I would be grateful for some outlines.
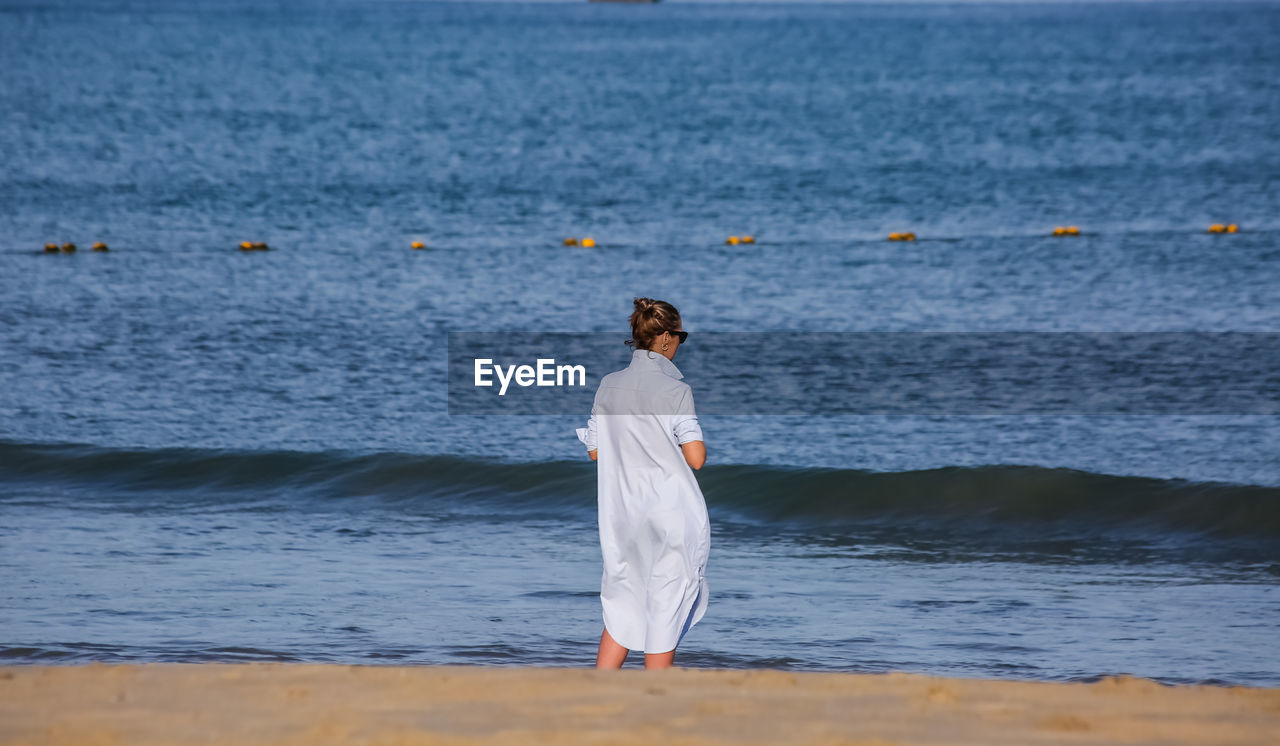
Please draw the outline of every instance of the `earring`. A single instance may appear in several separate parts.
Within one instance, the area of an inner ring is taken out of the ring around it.
[[[663,351],[667,351],[669,347],[670,346],[665,344],[661,347]]]

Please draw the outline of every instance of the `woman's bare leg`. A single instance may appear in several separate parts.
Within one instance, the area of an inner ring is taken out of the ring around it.
[[[629,651],[613,639],[606,629],[602,633],[597,656],[596,669],[621,669]]]
[[[664,653],[650,654],[645,654],[645,669],[667,669],[672,667],[674,659],[675,649]]]

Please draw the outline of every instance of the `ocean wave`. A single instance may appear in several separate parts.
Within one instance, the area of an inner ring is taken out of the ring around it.
[[[1012,465],[952,467],[902,472],[735,464],[707,466],[697,475],[713,515],[767,526],[813,526],[829,529],[880,526],[958,526],[1029,527],[1047,536],[1059,527],[1087,527],[1090,532],[1118,531],[1220,539],[1244,538],[1280,542],[1280,488],[1102,474],[1070,469]],[[126,449],[0,441],[0,500],[12,505],[33,492],[82,495],[86,491],[108,503],[136,500],[141,495],[161,496],[168,504],[234,507],[240,503],[288,505],[293,502],[365,497],[446,509],[588,515],[595,509],[595,466],[585,462],[505,463],[452,456],[379,453],[244,451],[201,449]]]

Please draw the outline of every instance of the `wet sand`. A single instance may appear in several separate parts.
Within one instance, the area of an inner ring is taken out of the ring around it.
[[[668,671],[458,667],[375,667],[286,664],[95,665],[0,668],[0,744],[53,744],[69,746],[176,744],[363,744],[385,746],[423,744],[977,744],[1280,744],[1280,689],[1167,685],[1123,676],[1085,685],[943,678],[915,674],[842,674],[676,669]]]

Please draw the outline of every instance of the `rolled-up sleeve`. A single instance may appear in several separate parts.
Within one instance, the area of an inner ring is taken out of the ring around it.
[[[704,440],[703,434],[695,412],[692,391],[686,387],[677,405],[676,411],[671,420],[671,431],[678,444],[682,445],[691,442]]]
[[[586,427],[576,429],[576,433],[579,440],[585,445],[587,452],[597,450],[597,424],[595,410],[594,405]]]

